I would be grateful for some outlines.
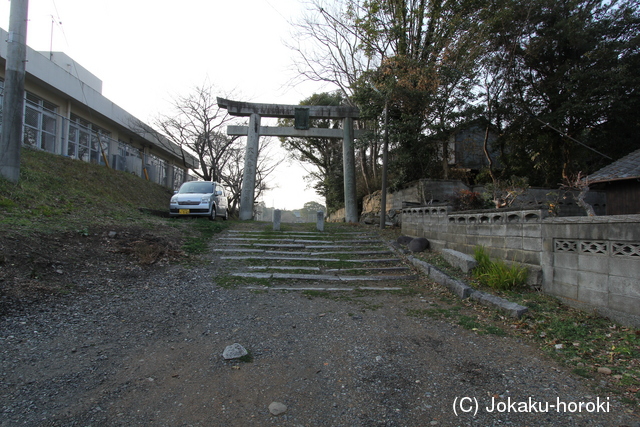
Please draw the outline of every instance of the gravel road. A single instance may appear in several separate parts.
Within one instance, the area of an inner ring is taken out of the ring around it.
[[[95,260],[90,277],[86,270],[79,280],[92,283],[88,289],[5,309],[0,320],[0,426],[380,426],[639,426],[638,418],[612,397],[596,395],[586,384],[528,344],[510,336],[483,335],[443,321],[407,315],[441,302],[443,291],[423,278],[418,279],[419,293],[361,292],[314,293],[288,290],[247,289],[241,284],[229,285],[229,273],[242,270],[245,261],[221,259],[225,253],[213,251],[197,263],[133,266],[127,254],[109,254],[108,261]],[[250,351],[250,361],[226,360],[221,356],[226,346],[238,342]],[[273,415],[268,407],[276,401],[287,407],[281,415]],[[212,249],[224,246],[220,238],[234,235],[226,232],[212,242]]]

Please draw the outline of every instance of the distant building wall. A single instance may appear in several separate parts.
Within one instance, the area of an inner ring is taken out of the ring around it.
[[[640,214],[640,183],[635,179],[629,180],[614,181],[602,184],[603,188],[607,195],[607,215],[617,215]]]
[[[461,128],[452,134],[449,140],[449,154],[450,152],[449,164],[454,164],[460,167],[475,170],[480,170],[488,167],[489,163],[484,150],[484,143],[486,127],[476,123],[472,123]],[[499,161],[499,151],[495,145],[497,134],[491,131],[489,131],[488,150],[492,159],[493,167],[498,169],[502,167]]]

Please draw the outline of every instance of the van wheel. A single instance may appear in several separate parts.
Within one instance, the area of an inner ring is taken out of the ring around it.
[[[214,204],[212,207],[211,213],[209,217],[210,222],[211,221],[215,221],[216,219],[216,208]]]
[[[223,220],[226,220],[224,221],[228,220],[229,216],[228,209],[225,210],[225,216],[224,214]]]

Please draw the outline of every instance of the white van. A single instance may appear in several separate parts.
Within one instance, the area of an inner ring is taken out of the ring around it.
[[[170,216],[174,217],[181,216],[206,216],[213,221],[218,217],[228,220],[228,200],[226,192],[223,186],[217,182],[203,181],[192,181],[183,183],[179,190],[173,195],[170,201]]]

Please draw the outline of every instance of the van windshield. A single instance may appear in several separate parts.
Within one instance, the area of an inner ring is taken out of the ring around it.
[[[212,182],[187,182],[182,185],[179,191],[180,194],[191,193],[191,194],[196,193],[202,193],[209,194],[213,193],[214,186]]]

